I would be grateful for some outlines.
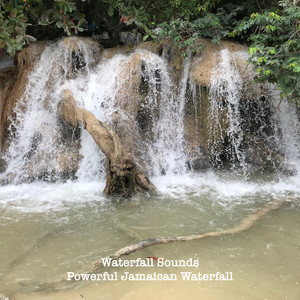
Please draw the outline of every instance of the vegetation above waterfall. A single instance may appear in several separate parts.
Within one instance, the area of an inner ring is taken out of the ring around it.
[[[245,18],[231,34],[233,37],[237,34],[243,36],[249,32],[248,40],[252,43],[249,49],[250,56],[249,62],[255,65],[257,73],[260,81],[266,81],[277,84],[282,93],[282,97],[288,97],[296,102],[300,105],[300,31],[300,8],[297,4],[298,0],[293,2],[289,1],[278,1],[278,7],[270,8],[260,13],[252,13],[249,18]],[[252,30],[254,27],[255,31]]]
[[[0,3],[0,49],[4,48],[12,56],[25,45],[37,39],[49,39],[64,35],[81,34],[85,35],[98,34],[105,34],[111,38],[118,38],[118,33],[122,30],[129,30],[143,33],[143,40],[158,40],[168,38],[173,40],[176,45],[186,53],[200,51],[202,46],[197,43],[199,38],[208,38],[217,44],[222,39],[232,39],[249,43],[250,62],[254,64],[259,80],[273,83],[277,83],[283,96],[300,103],[300,85],[299,81],[300,65],[300,9],[298,0],[284,0],[280,1],[268,0],[262,1],[252,0],[248,1],[226,0],[170,0],[164,1],[132,0],[10,0]]]

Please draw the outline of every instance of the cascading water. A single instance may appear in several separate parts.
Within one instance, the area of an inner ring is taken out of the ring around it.
[[[96,117],[104,122],[109,122],[112,115],[118,108],[115,107],[115,100],[117,92],[118,74],[120,74],[120,67],[125,58],[120,55],[98,66],[94,71],[67,82],[63,87],[72,90],[72,91],[76,98],[77,103],[81,106],[94,113]],[[80,153],[82,157],[78,170],[76,174],[79,180],[91,180],[96,178],[103,179],[104,174],[105,158],[92,138],[85,130],[83,130],[80,143]]]
[[[46,180],[55,180],[61,176],[62,170],[63,159],[67,160],[66,164],[72,164],[72,161],[67,161],[71,154],[66,152],[66,148],[57,114],[57,106],[61,98],[61,87],[67,79],[79,72],[88,72],[96,62],[92,60],[92,52],[96,50],[82,42],[76,43],[76,48],[70,50],[74,45],[73,41],[69,40],[47,46],[34,70],[29,77],[26,92],[19,101],[15,109],[16,118],[12,122],[10,129],[12,140],[9,148],[4,158],[7,163],[7,170],[1,177],[10,179],[15,183],[34,179],[36,177],[41,177]]]
[[[245,154],[241,148],[241,144],[243,139],[243,132],[241,126],[241,120],[239,108],[241,97],[242,83],[243,85],[242,79],[236,67],[234,58],[227,49],[220,50],[220,55],[215,63],[215,67],[212,72],[211,79],[210,96],[211,106],[210,117],[212,126],[210,130],[212,146],[213,148],[216,142],[215,138],[223,140],[227,134],[231,147],[229,155],[233,161],[237,160],[238,164],[244,169],[246,169]],[[228,124],[226,132],[221,128],[225,127],[219,122],[224,122]],[[224,110],[226,111],[224,115],[226,119],[225,121],[220,116]],[[217,155],[217,160],[221,159]]]
[[[152,173],[158,175],[162,169],[164,173],[181,173],[185,171],[184,124],[185,94],[189,72],[190,58],[186,60],[178,94],[170,77],[166,62],[158,56],[145,50],[139,50],[128,56],[119,54],[109,59],[103,58],[102,63],[97,66],[89,61],[95,54],[84,45],[71,40],[68,48],[63,42],[47,47],[34,71],[30,76],[26,93],[16,107],[16,120],[12,123],[11,130],[17,132],[5,157],[8,164],[7,169],[3,177],[12,176],[15,183],[34,179],[35,173],[40,178],[54,180],[60,177],[64,171],[60,160],[68,148],[63,139],[61,125],[57,115],[57,108],[63,89],[70,89],[75,96],[77,103],[94,114],[99,119],[113,126],[112,118],[117,114],[126,122],[145,129],[135,147],[141,147],[142,157],[152,168]],[[76,175],[80,180],[103,179],[104,173],[104,156],[86,131],[82,130],[79,150],[81,159]],[[132,80],[142,80],[142,88],[131,82],[130,75],[133,69],[137,69],[138,77]],[[140,89],[139,99],[131,99],[129,93],[136,93]],[[135,58],[140,65],[131,66]],[[141,112],[141,116],[136,116],[137,108]],[[77,53],[71,48],[78,47]],[[128,127],[128,133],[134,129]],[[75,140],[71,146],[76,146]],[[67,164],[72,163],[67,158]]]
[[[82,128],[79,142],[75,135],[79,132],[73,132],[74,136],[65,140],[62,125],[57,116],[57,108],[63,89],[70,89],[79,105],[92,112],[100,120],[109,124],[119,130],[123,127],[123,138],[128,138],[133,156],[145,166],[151,175],[186,173],[187,158],[187,142],[185,138],[186,99],[188,90],[195,107],[193,121],[198,132],[199,113],[197,104],[202,97],[190,79],[189,71],[191,62],[191,56],[185,59],[181,78],[177,88],[170,75],[167,59],[145,50],[137,50],[130,55],[118,54],[110,58],[102,56],[100,65],[96,63],[100,58],[97,48],[94,44],[89,45],[75,39],[71,39],[47,46],[39,62],[30,76],[26,92],[17,104],[15,111],[16,117],[11,126],[12,143],[4,157],[8,166],[2,177],[9,181],[20,182],[35,179],[57,180],[67,172],[72,173],[77,168],[76,177],[80,180],[104,179],[105,158],[88,133]],[[285,103],[276,115],[277,120],[267,122],[264,118],[268,114],[265,103],[259,100],[247,101],[242,99],[244,83],[236,65],[236,56],[245,58],[246,52],[231,53],[228,49],[223,49],[215,59],[209,92],[209,119],[210,150],[218,164],[226,157],[233,167],[240,166],[245,176],[251,164],[249,150],[245,148],[245,138],[264,139],[268,146],[273,139],[273,149],[286,155],[286,159],[295,162],[298,158],[298,148],[297,131],[291,132],[291,128],[296,128],[299,121],[296,114]],[[256,137],[251,133],[252,121],[246,122],[251,111],[256,123]],[[287,109],[293,125],[286,124],[282,111]],[[269,107],[274,107],[277,99],[267,96]],[[226,145],[223,150],[217,149],[220,144]],[[252,101],[258,108],[253,110]],[[293,147],[283,147],[287,143]],[[293,142],[287,140],[292,138]]]
[[[186,150],[184,136],[184,121],[186,98],[185,99],[188,80],[191,57],[188,57],[184,63],[183,72],[178,91],[174,91],[174,85],[170,91],[171,86],[170,79],[163,83],[161,88],[163,92],[160,104],[159,118],[155,130],[155,134],[154,147],[159,158],[160,169],[162,169],[164,174],[183,174],[186,170]],[[164,72],[168,70],[165,65]]]
[[[197,85],[190,72],[195,58],[189,57],[182,62],[179,76],[173,76],[167,52],[160,56],[147,50],[137,49],[130,53],[106,50],[100,51],[95,43],[74,38],[70,38],[47,46],[29,77],[26,92],[18,102],[10,129],[11,144],[3,157],[7,164],[6,171],[0,175],[1,181],[8,184],[0,187],[0,292],[21,295],[15,299],[35,299],[33,295],[22,295],[38,289],[42,294],[44,286],[37,282],[51,280],[62,273],[73,271],[122,247],[150,237],[187,235],[222,230],[233,227],[259,207],[272,200],[289,199],[280,212],[275,212],[258,221],[255,230],[219,239],[203,239],[200,253],[198,243],[144,249],[137,257],[155,256],[170,259],[187,259],[191,257],[201,260],[201,272],[233,271],[235,279],[221,289],[225,299],[234,299],[237,290],[241,295],[257,286],[254,296],[244,299],[272,298],[275,292],[282,298],[295,298],[299,272],[294,267],[299,255],[299,196],[300,152],[299,117],[294,106],[283,101],[277,110],[280,98],[274,87],[265,87],[256,95],[245,95],[245,78],[238,66],[238,59],[245,59],[245,52],[238,53],[222,48],[215,57],[210,87]],[[70,89],[78,105],[93,113],[99,120],[108,124],[116,131],[137,162],[149,173],[158,189],[158,195],[138,194],[129,201],[116,202],[102,194],[105,174],[105,158],[85,128],[73,130],[58,118],[58,107],[64,89]],[[70,294],[70,299],[78,297],[78,290],[84,297],[91,288],[91,300],[97,294],[109,299],[130,298],[143,283],[137,283],[134,288],[125,282],[101,282],[100,289],[90,286],[83,291],[74,289],[77,294]],[[212,169],[197,173],[186,168],[191,157],[210,161]],[[244,175],[260,165],[264,178]],[[291,166],[292,172],[283,172],[279,167],[283,162]],[[232,172],[232,168],[242,169],[242,177]],[[289,278],[281,287],[282,274],[288,274]],[[213,168],[224,163],[224,170],[215,172]],[[214,290],[215,282],[209,282],[206,290]],[[154,299],[167,298],[154,291]],[[173,290],[169,283],[164,283],[164,290]],[[202,293],[197,286],[195,299]],[[66,299],[65,295],[58,295],[56,299]],[[56,183],[41,183],[45,180]]]
[[[11,126],[12,142],[4,158],[8,166],[2,177],[14,182],[28,181],[37,178],[52,180],[58,179],[67,172],[72,173],[77,166],[76,177],[80,180],[104,179],[104,156],[88,133],[82,129],[79,142],[74,131],[74,136],[65,141],[62,127],[57,115],[57,108],[63,89],[70,89],[79,105],[92,112],[98,119],[124,131],[123,138],[128,139],[130,150],[152,175],[186,173],[187,143],[185,139],[186,100],[188,88],[195,107],[195,117],[191,116],[196,124],[199,120],[197,106],[201,96],[189,78],[191,57],[186,58],[178,88],[172,81],[167,61],[155,54],[145,50],[137,50],[130,55],[118,54],[108,59],[102,54],[101,63],[96,65],[100,58],[95,45],[88,45],[74,39],[47,46],[35,69],[30,76],[26,92],[15,108],[16,117]],[[240,166],[245,176],[252,163],[245,147],[245,137],[264,139],[268,143],[273,139],[276,143],[277,150],[285,153],[288,161],[297,156],[297,132],[292,133],[288,128],[298,127],[287,125],[279,113],[277,120],[268,123],[263,119],[265,112],[262,101],[254,99],[258,108],[252,113],[257,124],[256,138],[248,128],[252,127],[251,122],[244,122],[252,108],[248,105],[249,101],[242,100],[243,80],[236,65],[236,55],[245,56],[244,53],[232,53],[227,49],[222,49],[215,60],[215,65],[212,71],[209,93],[210,108],[208,117],[210,140],[210,151],[219,164],[225,155],[233,167]],[[281,138],[285,141],[292,135],[295,141],[293,148],[282,147]],[[265,127],[273,127],[274,134],[263,132]],[[288,111],[294,122],[299,122],[295,113]],[[276,99],[268,99],[268,103],[275,103]],[[216,147],[221,144],[225,145],[223,150]],[[246,113],[240,108],[246,105]]]
[[[68,82],[63,86],[73,91],[79,105],[94,113],[98,119],[111,124],[113,117],[117,114],[126,122],[140,128],[142,134],[139,142],[134,146],[143,148],[141,150],[143,159],[148,162],[147,166],[151,165],[153,175],[159,175],[161,169],[165,173],[181,173],[185,171],[184,124],[185,92],[187,85],[190,58],[186,61],[178,97],[173,95],[174,87],[169,75],[166,62],[158,56],[144,50],[139,50],[128,56],[122,55],[117,55],[110,59],[103,61],[93,72]],[[97,169],[93,166],[94,157],[99,157],[97,147],[90,137],[84,134],[81,141],[81,154],[83,158],[77,174],[81,179],[95,173]],[[136,94],[137,86],[129,80],[133,69],[137,69],[138,79],[132,77],[132,80],[141,80],[138,99],[128,93]],[[140,65],[131,67],[131,63],[136,60]],[[128,128],[128,135],[135,128]],[[138,100],[137,104],[133,102]],[[99,168],[97,163],[95,167]]]
[[[272,89],[273,93],[271,97],[272,99],[274,114],[273,116],[276,122],[276,129],[277,139],[281,142],[277,143],[281,150],[285,155],[285,161],[295,166],[299,174],[300,168],[300,121],[296,111],[295,106],[289,103],[285,99],[281,102],[279,91],[276,91],[274,86]]]

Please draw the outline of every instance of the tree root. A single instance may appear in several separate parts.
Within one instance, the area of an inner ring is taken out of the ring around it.
[[[62,120],[74,128],[78,128],[82,125],[91,135],[99,148],[105,155],[107,159],[106,164],[106,172],[107,176],[106,181],[106,186],[103,192],[108,195],[120,195],[125,198],[130,196],[134,193],[139,191],[146,192],[155,192],[156,188],[143,171],[135,162],[131,155],[126,150],[121,140],[115,131],[106,124],[100,121],[90,112],[80,107],[78,107],[70,90],[64,90],[62,99],[58,107],[59,115]]]

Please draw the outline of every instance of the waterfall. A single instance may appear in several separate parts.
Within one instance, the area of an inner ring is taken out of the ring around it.
[[[160,117],[155,128],[156,134],[154,142],[154,146],[159,160],[159,164],[164,173],[169,174],[183,174],[186,170],[186,150],[184,136],[184,123],[187,83],[188,85],[189,72],[191,57],[189,56],[184,62],[183,72],[178,91],[174,91],[174,85],[170,91],[171,84],[169,79],[162,86],[162,94],[160,108]]]
[[[93,71],[78,77],[65,83],[63,87],[72,90],[78,104],[91,112],[100,120],[104,122],[109,122],[113,113],[117,110],[115,101],[117,93],[118,76],[120,73],[120,67],[125,58],[121,56],[115,56],[114,58],[104,62],[96,67]],[[105,172],[105,157],[87,131],[82,130],[80,145],[80,153],[82,157],[78,170],[76,174],[79,180],[103,179]]]
[[[299,174],[300,168],[300,120],[297,114],[295,106],[287,101],[287,99],[280,99],[280,92],[271,84],[269,88],[270,92],[270,97],[272,101],[274,114],[273,113],[274,123],[274,128],[279,148],[285,156],[285,161],[286,163],[294,165]]]
[[[25,94],[21,98],[18,102],[14,111],[16,116],[12,121],[10,128],[10,132],[12,140],[9,148],[4,157],[7,163],[7,167],[6,172],[1,176],[5,179],[9,178],[16,183],[34,179],[53,180],[60,178],[62,170],[62,163],[72,164],[72,152],[67,151],[58,118],[57,110],[57,106],[61,98],[61,86],[69,78],[80,72],[89,72],[94,63],[92,52],[96,50],[87,46],[84,42],[70,39],[69,41],[64,40],[54,44],[49,44],[43,52],[39,61],[29,76]],[[76,48],[70,50],[75,44]]]
[[[241,144],[243,139],[243,131],[241,127],[241,120],[239,108],[242,88],[242,79],[236,67],[234,57],[227,49],[222,49],[218,57],[211,75],[211,84],[209,97],[211,102],[211,108],[209,117],[212,125],[210,131],[212,146],[213,147],[216,142],[215,138],[224,140],[224,133],[222,128],[225,127],[220,123],[223,122],[221,114],[225,111],[226,122],[228,122],[228,126],[225,134],[228,136],[231,147],[228,154],[232,158],[233,162],[237,161],[240,166],[244,169],[246,168],[245,154],[241,148]],[[217,154],[217,159],[220,159]]]
[[[105,174],[105,157],[85,129],[73,130],[59,120],[57,109],[64,89],[70,89],[78,105],[93,113],[98,119],[110,125],[118,134],[135,159],[151,176],[181,174],[187,173],[187,164],[190,149],[197,149],[196,154],[202,156],[202,144],[190,143],[186,138],[187,131],[186,122],[195,123],[196,132],[189,132],[189,136],[198,136],[203,132],[202,123],[204,108],[201,89],[190,79],[191,55],[183,61],[180,75],[176,83],[171,72],[170,62],[165,54],[161,56],[147,50],[137,49],[129,53],[116,53],[112,55],[105,49],[101,54],[95,43],[70,38],[47,45],[39,61],[29,76],[26,91],[15,107],[15,115],[9,128],[11,143],[3,158],[7,164],[6,171],[1,175],[1,179],[16,183],[39,179],[52,181],[64,178],[76,178],[80,181],[104,180]],[[236,54],[243,58],[244,54],[233,53],[227,49],[221,49],[216,57],[211,75],[207,106],[208,110],[207,119],[209,138],[208,160],[214,159],[217,165],[222,164],[225,158],[233,169],[241,168],[245,176],[254,164],[259,164],[256,151],[265,151],[270,148],[277,156],[284,155],[286,162],[299,167],[299,120],[294,107],[283,101],[277,113],[275,107],[278,102],[278,95],[270,96],[270,90],[263,95],[255,96],[246,100],[244,94],[245,82],[236,62]],[[274,155],[268,154],[262,160],[275,161]],[[193,110],[187,111],[187,103],[192,100]]]
[[[184,117],[185,97],[190,59],[185,63],[184,72],[178,97],[173,96],[174,86],[171,80],[166,62],[158,56],[148,51],[139,50],[129,55],[117,55],[109,59],[104,59],[100,65],[91,73],[79,77],[64,84],[64,88],[68,88],[72,90],[79,105],[92,112],[99,120],[112,124],[112,119],[116,114],[133,126],[139,126],[143,134],[137,146],[143,148],[142,158],[152,167],[154,175],[159,175],[161,170],[165,172],[184,172],[185,166],[184,136],[183,121]],[[99,157],[99,151],[93,141],[87,134],[83,134],[81,141],[81,148],[80,152],[83,157],[77,174],[81,179],[89,177],[94,178],[100,164],[94,164],[95,157]],[[134,70],[142,80],[140,86],[135,86],[136,78],[129,78]],[[139,108],[136,108],[137,103],[132,103],[135,97],[139,97]],[[128,134],[134,129],[128,127]],[[138,63],[132,67],[132,62]],[[139,89],[139,96],[135,94]]]

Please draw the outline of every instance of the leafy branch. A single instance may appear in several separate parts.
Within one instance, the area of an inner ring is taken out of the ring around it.
[[[61,28],[67,35],[71,35],[73,31],[76,34],[85,30],[81,27],[83,24],[85,15],[77,11],[76,3],[69,0],[56,0],[52,1],[32,0],[10,0],[5,3],[1,2],[0,5],[0,49],[5,47],[7,52],[10,56],[14,56],[16,52],[22,49],[25,44],[36,41],[36,38],[28,34],[27,33],[29,27],[35,25],[47,26],[54,24],[57,28]],[[33,20],[34,24],[29,23],[29,20]]]
[[[250,57],[248,61],[254,65],[258,76],[257,81],[268,82],[277,84],[278,89],[282,91],[281,96],[299,104],[300,106],[300,13],[300,8],[297,1],[284,0],[279,2],[279,6],[274,10],[268,10],[261,13],[255,13],[251,14],[250,18],[246,18],[232,33],[232,36],[239,35],[244,35],[250,31],[248,38],[251,44],[249,49]]]

